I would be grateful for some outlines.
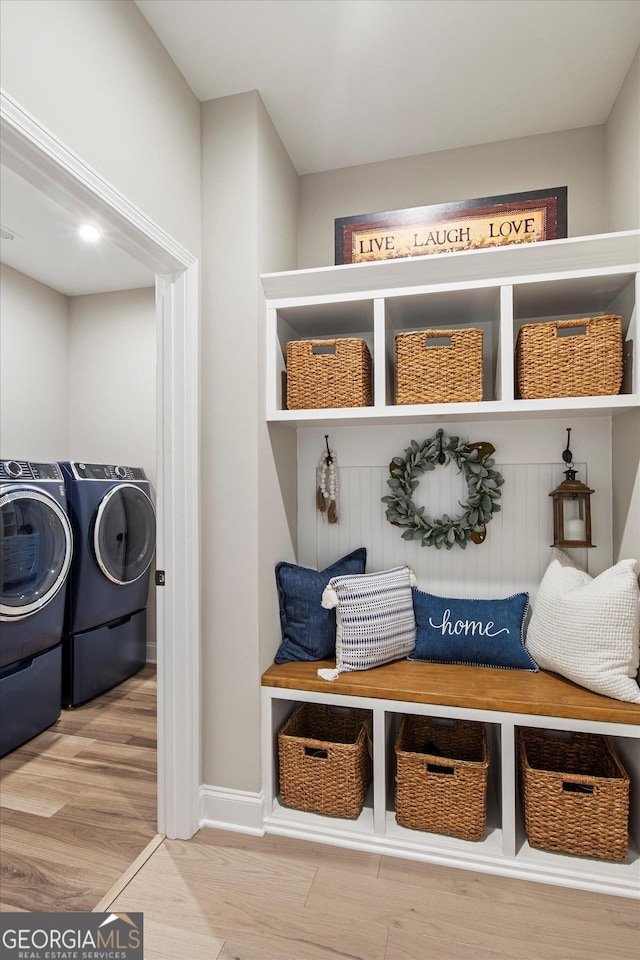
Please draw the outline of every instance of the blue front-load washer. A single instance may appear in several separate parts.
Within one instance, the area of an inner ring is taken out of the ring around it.
[[[6,754],[39,733],[58,719],[61,707],[61,642],[65,605],[65,586],[71,565],[73,548],[72,530],[67,513],[67,503],[63,475],[58,464],[3,459],[0,463],[0,755]]]
[[[104,692],[138,671],[146,663],[146,609],[152,560],[155,551],[156,527],[150,485],[142,468],[74,461],[61,463],[75,543],[71,572],[68,580],[63,638],[63,670],[62,701],[65,706],[75,706]]]

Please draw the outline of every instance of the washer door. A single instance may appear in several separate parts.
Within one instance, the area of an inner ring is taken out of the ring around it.
[[[148,569],[152,561],[155,548],[156,530],[154,507],[149,497],[138,487],[131,484],[120,484],[109,491],[102,500],[96,515],[93,540],[95,556],[99,567],[106,578],[116,585],[126,585],[138,580]]]
[[[44,491],[26,486],[13,485],[0,488],[0,620],[6,621],[22,619],[41,609],[54,598],[65,583],[72,559],[72,532],[68,517],[57,501]]]

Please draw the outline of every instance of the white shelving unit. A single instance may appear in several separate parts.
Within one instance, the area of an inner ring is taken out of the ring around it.
[[[635,231],[615,234],[423,257],[264,275],[262,280],[267,302],[267,420],[302,426],[318,423],[341,425],[375,424],[432,420],[498,420],[571,415],[610,414],[638,406],[640,390],[639,363],[631,356],[638,339],[638,303],[640,299],[640,234]],[[591,316],[609,313],[622,315],[625,346],[625,376],[621,392],[617,396],[527,400],[517,399],[515,381],[515,348],[518,331],[524,323]],[[399,406],[394,403],[395,333],[429,327],[452,328],[478,326],[484,333],[484,394],[482,402]],[[288,340],[342,337],[359,337],[366,341],[374,361],[374,404],[369,407],[313,410],[287,410],[282,398],[286,348]]]
[[[640,857],[638,851],[637,817],[632,822],[629,852],[624,862],[612,862],[533,849],[527,844],[517,788],[515,734],[517,726],[596,733],[610,737],[632,780],[632,798],[640,786],[640,729],[634,725],[470,709],[366,698],[268,687],[262,689],[264,827],[268,832],[445,865],[628,897],[640,897]],[[409,713],[456,719],[475,720],[486,724],[490,754],[490,775],[487,812],[487,827],[482,839],[476,842],[405,829],[397,824],[393,807],[393,788],[395,773],[394,743],[401,716]],[[300,702],[330,703],[338,707],[355,707],[373,711],[373,784],[360,817],[354,821],[298,811],[282,806],[278,800],[277,731]]]
[[[640,282],[640,231],[525,245],[264,275],[267,322],[266,373],[266,419],[293,427],[386,425],[431,421],[499,421],[535,418],[609,416],[640,406],[640,365],[638,361]],[[636,820],[640,787],[640,730],[630,725],[399,702],[269,687],[262,687],[264,828],[271,832],[453,866],[630,897],[640,894],[640,828]],[[632,779],[632,841],[626,862],[616,863],[533,850],[527,845],[516,787],[515,732],[518,725],[598,733],[610,736]],[[397,825],[393,809],[394,737],[400,716],[406,712],[486,722],[493,763],[487,832],[478,844],[405,829]],[[277,730],[299,702],[326,702],[373,711],[373,785],[358,821],[344,821],[287,809],[278,804]],[[515,348],[518,331],[524,323],[601,315],[618,313],[623,319],[625,370],[621,393],[615,396],[525,400],[516,397]],[[484,334],[484,394],[482,402],[401,406],[395,404],[395,333],[405,330],[480,326]],[[354,335],[366,339],[373,359],[374,404],[367,408],[287,410],[282,399],[286,344],[290,339],[320,339]]]

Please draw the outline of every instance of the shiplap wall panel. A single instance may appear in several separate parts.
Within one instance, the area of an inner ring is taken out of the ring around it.
[[[315,562],[310,564],[320,570],[358,546],[366,546],[368,553],[367,571],[381,570],[405,563],[413,568],[421,588],[441,595],[487,598],[528,591],[533,597],[549,560],[552,537],[552,517],[548,493],[562,480],[562,467],[556,464],[495,464],[504,477],[502,508],[488,524],[486,541],[480,545],[469,543],[465,551],[456,546],[449,550],[422,546],[419,542],[402,540],[401,531],[386,520],[383,498],[387,493],[388,467],[346,467],[339,470],[339,523],[331,526],[323,514],[317,512],[315,520]],[[451,516],[460,512],[458,501],[466,499],[466,484],[452,467],[427,473],[422,479],[415,500],[428,505],[427,512],[432,517],[448,512]],[[572,552],[578,562],[584,564],[586,551],[577,550]],[[582,476],[586,476],[586,464],[576,464]]]
[[[406,562],[413,567],[421,587],[443,595],[484,598],[506,596],[526,589],[533,600],[551,555],[552,531],[552,506],[549,494],[563,478],[562,452],[566,442],[566,426],[573,426],[571,443],[579,479],[595,488],[593,500],[593,538],[597,549],[571,551],[576,561],[595,576],[612,564],[612,495],[611,422],[609,417],[559,420],[478,423],[466,422],[442,424],[448,434],[469,438],[471,442],[488,439],[496,448],[495,462],[504,477],[501,511],[489,522],[485,544],[441,550],[402,540],[401,530],[388,523],[381,498],[388,493],[389,464],[414,438],[419,442],[434,434],[439,424],[425,424],[333,428],[328,441],[337,454],[339,474],[339,524],[331,525],[316,509],[317,466],[325,444],[323,427],[298,429],[298,563],[320,570],[358,546],[368,547],[368,571],[381,570]],[[431,516],[459,512],[458,500],[466,501],[466,484],[453,465],[434,470],[422,478],[415,497]]]

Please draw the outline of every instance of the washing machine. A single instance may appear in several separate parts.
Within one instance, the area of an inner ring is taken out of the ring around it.
[[[141,467],[73,461],[60,464],[65,481],[68,506],[74,537],[74,552],[67,588],[62,650],[63,656],[62,701],[65,707],[76,706],[105,692],[137,672],[146,663],[146,610],[152,561],[155,552],[156,532],[155,512],[151,497],[150,483]]]
[[[65,587],[71,567],[73,548],[72,528],[68,517],[65,484],[59,464],[3,459],[0,463],[0,755],[4,755],[44,730],[58,719],[61,709],[61,643],[65,606]]]

